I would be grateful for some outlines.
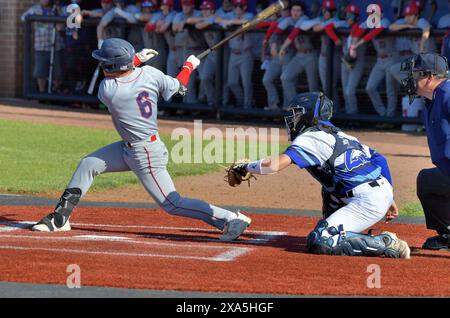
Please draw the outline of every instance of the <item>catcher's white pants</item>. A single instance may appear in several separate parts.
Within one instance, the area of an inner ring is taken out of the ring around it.
[[[212,205],[204,201],[182,197],[176,190],[172,180],[166,168],[168,161],[168,151],[165,145],[158,137],[156,141],[143,141],[132,145],[131,147],[121,141],[106,146],[88,155],[81,160],[67,188],[81,188],[83,197],[86,194],[93,182],[95,176],[103,173],[128,171],[132,170],[140,180],[146,190],[160,207],[170,214],[192,218],[199,219],[221,230],[224,228],[225,223],[237,218],[238,214]]]
[[[385,216],[388,209],[391,205],[393,201],[393,189],[390,183],[383,177],[377,181],[380,186],[376,187],[372,187],[367,183],[362,184],[354,188],[353,191],[354,196],[351,198],[345,198],[341,200],[347,205],[338,210],[326,219],[329,227],[333,226],[338,230],[339,225],[343,225],[344,230],[359,233],[370,228],[372,226],[378,222]]]

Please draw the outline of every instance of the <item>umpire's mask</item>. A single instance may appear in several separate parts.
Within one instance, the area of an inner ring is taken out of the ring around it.
[[[290,103],[284,117],[289,141],[293,141],[296,137],[304,132],[308,128],[318,125],[333,126],[329,121],[331,119],[333,110],[333,102],[321,92],[312,92],[310,93],[305,93],[297,95]]]
[[[410,104],[411,104],[417,95],[417,80],[430,75],[442,77],[448,77],[448,63],[446,57],[443,56],[436,53],[425,53],[421,54],[418,54],[410,58],[405,59],[401,64],[401,73],[406,77],[401,80],[401,85],[405,88],[408,95]]]

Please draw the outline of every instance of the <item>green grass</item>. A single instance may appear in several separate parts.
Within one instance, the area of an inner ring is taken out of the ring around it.
[[[400,208],[399,213],[402,216],[424,216],[424,213],[421,205],[420,202],[414,202],[406,204]]]
[[[111,130],[47,124],[38,124],[0,119],[0,192],[23,194],[51,193],[58,192],[65,188],[80,159],[97,149],[120,139],[117,133]],[[136,176],[131,172],[105,174],[97,177],[91,189],[94,192],[138,183]],[[168,168],[172,177],[204,174],[223,169],[216,163],[209,164],[203,163],[175,163],[170,160]],[[161,135],[170,153],[172,148],[178,141],[172,140],[170,135]],[[203,150],[206,145],[212,142],[203,140]],[[194,141],[190,141],[192,152],[194,152]],[[247,142],[244,150],[248,153],[249,146]],[[233,148],[237,149],[237,143]]]

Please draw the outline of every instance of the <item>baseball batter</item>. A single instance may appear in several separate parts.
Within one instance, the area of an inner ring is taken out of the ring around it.
[[[172,180],[166,168],[168,161],[168,150],[158,135],[157,114],[158,99],[161,97],[167,100],[177,93],[185,93],[191,72],[197,68],[200,62],[195,56],[189,56],[177,78],[173,78],[150,66],[134,67],[147,60],[146,51],[135,54],[134,48],[126,41],[115,37],[104,41],[101,49],[93,51],[92,56],[99,61],[106,77],[100,84],[98,97],[108,108],[112,116],[113,123],[122,140],[102,148],[88,155],[81,160],[67,187],[56,206],[55,210],[32,228],[36,231],[67,231],[71,229],[69,219],[73,209],[79,201],[88,191],[96,176],[103,173],[127,171],[132,170],[140,180],[146,190],[161,207],[170,214],[198,219],[224,231],[220,239],[224,241],[235,240],[251,223],[251,219],[240,213],[228,211],[199,200],[182,197],[176,190]]]
[[[359,256],[383,256],[395,258],[410,258],[410,250],[406,242],[399,240],[394,233],[384,232],[378,235],[362,234],[361,232],[371,227],[387,215],[387,219],[395,217],[398,212],[393,197],[390,172],[385,158],[372,149],[362,144],[354,137],[344,133],[330,122],[334,104],[321,92],[299,94],[294,98],[284,117],[289,138],[293,142],[282,155],[271,158],[264,158],[255,162],[235,164],[229,171],[235,176],[245,176],[249,174],[273,174],[293,164],[308,171],[323,187],[323,213],[324,217],[307,237],[307,245],[310,252],[320,254]]]

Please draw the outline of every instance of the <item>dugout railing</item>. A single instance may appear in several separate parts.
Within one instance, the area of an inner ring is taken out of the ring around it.
[[[96,29],[99,19],[84,19],[81,26],[86,37],[84,41],[85,47],[79,52],[73,50],[69,52],[63,51],[65,70],[74,66],[69,63],[75,64],[78,73],[82,73],[84,78],[85,86],[81,91],[55,91],[50,94],[38,91],[35,80],[32,75],[34,50],[34,23],[65,24],[66,17],[34,16],[29,16],[25,18],[24,47],[23,98],[66,103],[75,103],[88,104],[94,107],[100,104],[96,96],[98,85],[102,77],[100,75],[94,94],[90,95],[86,91],[97,64],[90,56],[90,51],[96,48]],[[266,95],[262,82],[263,71],[260,70],[260,60],[255,61],[253,75],[255,102],[256,108],[250,109],[244,109],[238,106],[234,108],[222,105],[224,79],[222,75],[224,71],[224,49],[218,49],[218,60],[216,72],[215,101],[213,106],[198,104],[188,104],[182,103],[181,99],[173,99],[170,103],[161,102],[158,108],[172,112],[183,110],[214,114],[218,119],[232,116],[259,118],[263,120],[278,118],[282,115],[283,110],[264,110]],[[382,117],[376,114],[364,89],[370,70],[376,59],[376,54],[370,43],[367,50],[366,67],[363,78],[357,92],[360,113],[356,115],[350,115],[339,113],[334,116],[336,120],[348,122],[358,122],[404,124],[422,124],[422,118],[406,118],[401,116],[400,93],[398,103],[398,115],[394,117]],[[132,28],[141,28],[145,24],[128,24],[124,19],[115,19],[112,23],[122,29],[124,35]],[[332,57],[336,48],[330,39],[327,51],[328,60],[327,67],[327,74],[332,74],[333,66],[333,61]],[[409,30],[395,33],[385,32],[390,36],[421,36],[420,30]],[[432,30],[431,36],[438,41],[437,47],[440,47],[440,41],[447,30],[436,30]],[[328,96],[332,96],[331,76],[329,76],[324,91]],[[305,78],[300,78],[299,91],[307,91],[307,84]],[[220,33],[222,38],[225,36],[225,30],[219,27],[211,27],[210,29]],[[314,32],[314,44],[318,50],[320,34]],[[261,35],[265,32],[263,28],[250,31]],[[337,30],[338,35],[348,34],[349,30]],[[339,83],[340,95],[343,102],[341,87]],[[381,94],[385,97],[382,89]]]

